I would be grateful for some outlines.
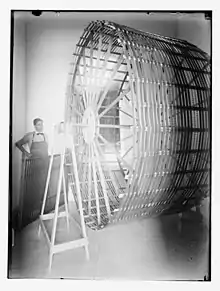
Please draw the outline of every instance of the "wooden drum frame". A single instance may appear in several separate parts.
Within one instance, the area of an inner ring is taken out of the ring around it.
[[[121,25],[106,21],[96,21],[90,23],[79,40],[75,54],[69,79],[66,101],[65,121],[71,124],[71,134],[74,140],[84,217],[86,224],[93,229],[100,229],[109,223],[113,223],[138,217],[150,217],[162,214],[182,211],[193,206],[209,194],[210,164],[210,78],[211,72],[209,56],[197,47],[185,41],[135,30]],[[71,184],[76,194],[74,177]]]

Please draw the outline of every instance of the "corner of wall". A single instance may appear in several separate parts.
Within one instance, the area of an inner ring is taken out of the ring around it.
[[[25,60],[25,90],[24,88],[25,92],[25,104],[24,102],[25,106],[24,108],[25,114],[25,119],[24,121],[25,125],[24,129],[25,127],[25,133],[27,130],[27,30],[28,22],[25,22],[24,33],[24,40],[25,44],[24,48]]]
[[[22,162],[21,157],[21,153],[15,146],[15,142],[22,137],[25,132],[25,128],[26,110],[25,111],[26,103],[26,51],[25,28],[25,24],[24,20],[20,19],[16,19],[14,23],[14,40],[13,63],[13,80],[12,78],[13,86],[12,104],[13,112],[12,137],[12,201],[12,210],[16,209],[19,205],[20,195],[20,183]]]

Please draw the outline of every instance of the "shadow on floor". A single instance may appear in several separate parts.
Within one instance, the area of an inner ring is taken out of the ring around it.
[[[184,279],[197,280],[203,280],[205,278],[209,277],[209,260],[210,234],[208,229],[204,221],[202,214],[198,212],[190,210],[182,214],[182,219],[177,215],[166,216],[162,216],[158,218],[160,225],[160,229],[165,245],[167,253],[169,258],[169,262],[173,269],[178,269],[181,277],[181,270],[187,274],[189,277]],[[204,278],[201,275],[198,279],[196,273],[202,274],[204,271]]]

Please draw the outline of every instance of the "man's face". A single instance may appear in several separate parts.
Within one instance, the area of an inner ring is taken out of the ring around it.
[[[43,130],[43,122],[42,121],[38,121],[36,125],[35,126],[36,131],[38,132],[42,132]]]

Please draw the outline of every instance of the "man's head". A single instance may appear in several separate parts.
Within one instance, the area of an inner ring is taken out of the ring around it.
[[[33,120],[33,124],[35,128],[36,131],[38,132],[42,132],[43,130],[43,120],[39,118],[37,118]]]

